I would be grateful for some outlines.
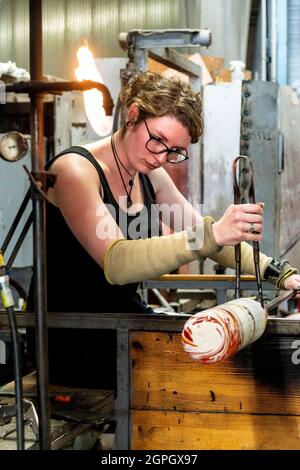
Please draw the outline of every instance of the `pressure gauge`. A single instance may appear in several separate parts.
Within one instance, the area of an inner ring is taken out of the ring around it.
[[[28,144],[26,139],[20,132],[12,131],[14,132],[9,132],[5,134],[0,137],[0,157],[7,161],[12,162],[18,161],[25,156],[28,150]]]

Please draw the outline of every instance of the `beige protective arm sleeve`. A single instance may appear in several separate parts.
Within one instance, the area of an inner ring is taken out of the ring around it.
[[[146,239],[132,240],[116,240],[109,247],[106,252],[104,266],[104,271],[107,281],[111,284],[116,284],[123,285],[129,283],[139,282],[148,279],[154,279],[198,258],[203,258],[210,257],[222,248],[216,244],[212,230],[212,226],[214,219],[210,217],[204,217],[203,223],[203,227],[196,226],[194,229],[188,229],[185,231],[168,236],[156,237]],[[202,236],[199,237],[199,231]]]
[[[253,249],[251,245],[246,242],[241,242],[241,272],[247,274],[255,275],[255,272],[253,256]],[[235,269],[235,250],[234,246],[225,246],[217,253],[216,253],[209,257],[220,265]],[[264,278],[264,274],[268,265],[273,259],[260,252],[260,269],[261,277]]]

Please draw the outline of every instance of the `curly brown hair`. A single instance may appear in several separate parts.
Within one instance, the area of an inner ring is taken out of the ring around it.
[[[195,93],[190,84],[173,78],[164,78],[163,76],[153,72],[139,72],[133,76],[125,87],[121,90],[120,100],[124,107],[128,110],[133,103],[139,107],[139,115],[135,125],[150,117],[158,117],[170,115],[176,118],[181,124],[187,128],[191,137],[191,142],[196,143],[203,132],[202,103],[200,93]]]

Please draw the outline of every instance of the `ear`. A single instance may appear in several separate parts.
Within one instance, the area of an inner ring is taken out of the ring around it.
[[[133,123],[135,123],[137,121],[139,114],[139,109],[137,105],[133,103],[129,108],[128,111],[128,119]]]

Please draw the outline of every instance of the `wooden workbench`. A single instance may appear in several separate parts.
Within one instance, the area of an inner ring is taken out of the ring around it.
[[[218,364],[202,365],[189,358],[182,348],[180,335],[176,333],[135,331],[130,336],[131,378],[131,448],[138,449],[300,449],[300,364],[292,364],[292,355],[297,352],[293,347],[295,336],[277,335],[266,335],[253,346],[241,351],[229,360]],[[300,363],[300,341],[298,341],[298,359]]]
[[[300,449],[300,363],[300,320],[273,318],[269,319],[265,335],[254,344],[241,351],[224,363],[203,366],[190,359],[181,347],[180,334],[186,319],[179,316],[112,313],[49,313],[49,328],[71,328],[116,329],[118,342],[117,365],[117,394],[115,418],[117,422],[116,445],[117,449],[249,449]],[[18,314],[19,326],[33,325],[35,320],[33,314]],[[0,314],[0,326],[7,324],[6,314]],[[193,277],[190,281],[192,288],[198,281]]]
[[[264,336],[253,345],[241,351],[224,363],[203,366],[191,360],[182,349],[180,336],[185,320],[177,316],[171,317],[163,315],[94,314],[57,313],[49,315],[49,327],[116,329],[118,338],[118,386],[116,406],[117,432],[116,440],[118,449],[130,448],[135,449],[300,449],[300,364],[292,363],[292,354],[297,362],[300,358],[297,350],[300,344],[300,320],[270,319]],[[20,315],[19,324],[33,324],[33,317]],[[0,314],[0,324],[6,323],[5,314]]]

